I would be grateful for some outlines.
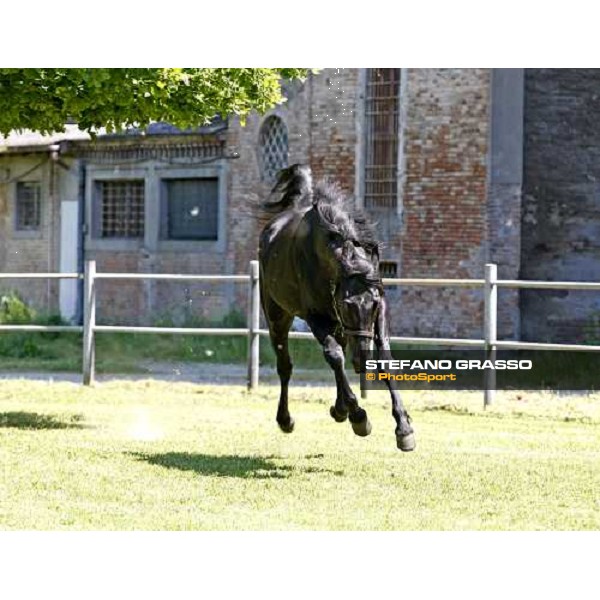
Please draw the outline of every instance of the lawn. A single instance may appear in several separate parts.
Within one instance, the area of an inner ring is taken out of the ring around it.
[[[404,397],[414,419],[418,446],[414,453],[403,454],[395,448],[394,426],[385,393],[371,393],[364,403],[373,424],[373,434],[365,439],[354,436],[348,423],[337,424],[327,415],[333,388],[297,387],[292,390],[291,407],[297,430],[289,436],[279,432],[274,419],[278,389],[267,385],[250,397],[243,388],[149,381],[104,383],[88,389],[74,384],[21,381],[0,381],[0,529],[218,530],[241,529],[398,530],[419,529],[600,529],[600,396],[499,393],[497,405],[483,413],[480,393],[441,393],[407,392]]]
[[[96,368],[99,373],[139,373],[144,371],[139,362],[146,360],[179,361],[194,363],[247,364],[248,341],[246,336],[188,336],[161,334],[99,333],[96,337]],[[0,333],[0,358],[2,371],[55,372],[59,371],[82,372],[82,335],[75,333],[4,333]],[[296,367],[313,368],[324,368],[325,364],[321,350],[316,341],[290,340],[290,347]],[[260,345],[260,359],[262,364],[274,365],[276,360],[270,342],[263,338]],[[246,325],[225,323],[227,327]],[[202,324],[208,326],[221,326],[222,324]]]

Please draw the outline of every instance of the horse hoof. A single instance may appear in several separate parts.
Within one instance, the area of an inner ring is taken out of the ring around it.
[[[372,432],[372,427],[370,422],[367,417],[362,421],[357,423],[351,422],[352,428],[354,432],[357,436],[364,437],[368,436]]]
[[[416,443],[414,433],[411,433],[403,436],[398,435],[396,436],[397,442],[397,446],[401,451],[406,452],[412,451],[416,448]]]
[[[295,423],[294,418],[290,417],[288,422],[284,423],[278,422],[278,424],[282,432],[287,433],[292,433],[294,429]]]
[[[337,410],[335,406],[331,406],[330,409],[330,414],[331,416],[336,422],[341,423],[347,420],[348,414],[346,413],[341,413]]]

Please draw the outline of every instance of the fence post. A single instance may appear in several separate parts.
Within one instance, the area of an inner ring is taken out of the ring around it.
[[[94,329],[96,322],[96,287],[95,283],[96,267],[96,261],[92,260],[85,261],[84,284],[84,304],[83,311],[84,315],[83,350],[83,385],[89,385],[94,382],[95,370],[95,334]]]
[[[361,399],[366,400],[368,399],[368,391],[364,386],[363,378],[363,374],[361,373],[360,377],[361,385]],[[371,356],[372,357],[373,357],[374,345],[373,339],[372,338],[369,342],[369,350],[368,350]]]
[[[250,279],[249,298],[248,321],[248,390],[254,390],[257,388],[259,379],[259,363],[260,337],[258,332],[260,325],[260,299],[259,276],[259,265],[258,261],[254,260],[250,262]]]
[[[485,264],[485,271],[484,298],[484,336],[486,360],[494,360],[495,358],[497,335],[497,264]],[[495,395],[496,381],[496,375],[494,369],[489,369],[485,371],[484,385],[484,408],[492,404]]]

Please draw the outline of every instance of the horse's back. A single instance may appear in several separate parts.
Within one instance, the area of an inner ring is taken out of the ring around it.
[[[302,299],[307,289],[302,284],[302,275],[306,249],[309,245],[310,228],[307,223],[305,217],[308,210],[299,211],[294,210],[281,214],[266,225],[261,234],[259,245],[259,257],[261,268],[262,290],[282,308],[293,314],[301,315],[304,311]]]

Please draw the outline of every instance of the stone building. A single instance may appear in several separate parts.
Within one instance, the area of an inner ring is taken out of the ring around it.
[[[600,73],[594,70],[496,69],[325,69],[302,83],[285,84],[286,103],[261,116],[251,115],[243,128],[234,118],[188,134],[158,125],[141,134],[102,136],[93,141],[73,127],[60,136],[13,135],[0,143],[0,269],[4,271],[78,271],[84,258],[96,258],[99,271],[203,273],[239,273],[248,271],[248,261],[256,256],[260,220],[256,207],[268,197],[277,169],[296,162],[311,164],[315,176],[336,180],[377,222],[383,246],[382,267],[385,276],[481,278],[485,262],[497,262],[501,278],[595,280],[600,272],[597,231],[600,225],[596,156],[600,151],[594,115],[600,99]],[[246,289],[235,285],[190,285],[159,282],[100,282],[99,321],[149,323],[165,318],[183,323],[191,317],[219,318],[234,309],[245,310]],[[594,336],[600,301],[593,292],[583,299],[582,292],[522,292],[501,290],[499,335],[504,338],[585,341]],[[482,337],[482,296],[479,290],[406,287],[389,291],[394,332],[400,335]],[[81,293],[76,282],[13,282],[39,308],[77,319]]]

